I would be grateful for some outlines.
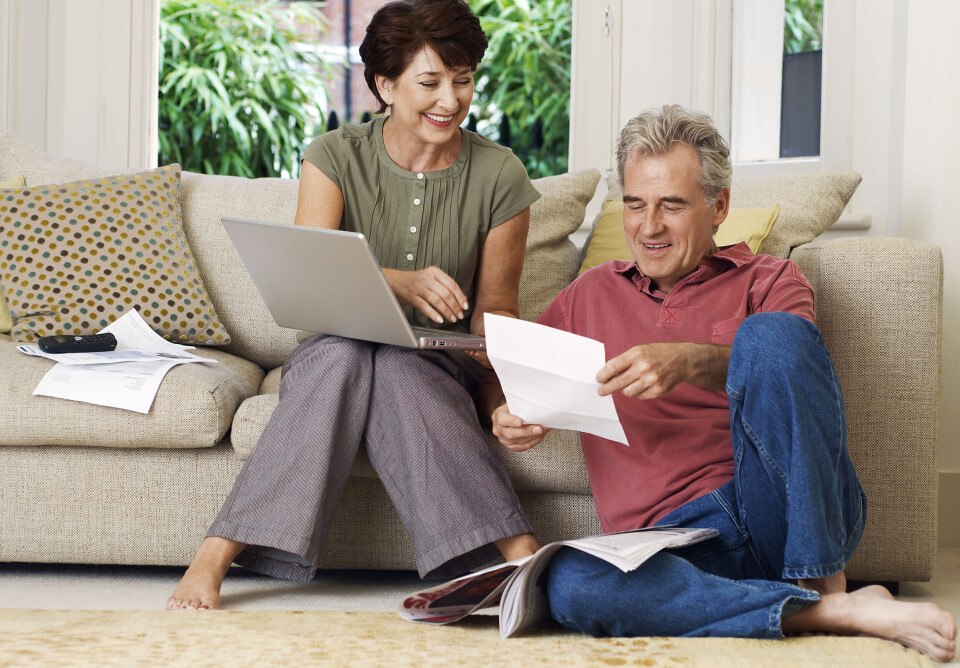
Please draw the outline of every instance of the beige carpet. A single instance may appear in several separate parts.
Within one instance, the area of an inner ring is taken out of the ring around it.
[[[0,666],[298,666],[540,666],[676,666],[686,668],[718,668],[748,666],[861,668],[934,665],[920,654],[891,642],[865,638],[810,637],[773,641],[647,638],[627,639],[591,639],[548,627],[530,636],[501,641],[495,616],[478,616],[444,627],[411,624],[390,613],[262,611],[172,612],[4,610],[0,612]]]

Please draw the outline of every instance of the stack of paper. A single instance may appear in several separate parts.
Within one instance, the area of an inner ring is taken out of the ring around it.
[[[217,363],[215,361],[185,352],[194,347],[175,344],[162,338],[143,320],[138,311],[132,309],[100,332],[112,332],[118,341],[115,351],[91,353],[45,353],[36,346],[18,346],[18,350],[28,355],[48,358],[58,362],[41,380],[33,394],[114,407],[146,414],[150,409],[165,375],[174,366],[185,363]]]

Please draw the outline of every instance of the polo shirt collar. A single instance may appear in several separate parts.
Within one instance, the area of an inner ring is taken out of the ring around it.
[[[689,282],[702,283],[730,268],[739,267],[750,261],[754,256],[745,241],[734,245],[722,247],[717,253],[705,255],[697,269],[681,281],[681,283]],[[623,275],[631,280],[642,291],[653,296],[662,298],[664,294],[657,291],[656,295],[651,288],[651,279],[643,274],[639,269],[635,261],[615,261],[614,272]],[[693,277],[690,281],[686,279]]]

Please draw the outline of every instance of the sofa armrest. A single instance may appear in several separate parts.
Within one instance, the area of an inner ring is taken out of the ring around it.
[[[942,319],[942,256],[939,247],[909,239],[860,237],[816,242],[796,248],[791,255],[814,286],[818,324],[835,365],[844,396],[850,454],[868,498],[866,531],[846,574],[857,580],[929,580],[932,576],[936,546]]]

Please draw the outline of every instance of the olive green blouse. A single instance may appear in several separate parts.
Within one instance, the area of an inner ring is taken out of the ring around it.
[[[473,307],[474,283],[481,249],[488,231],[508,220],[539,199],[540,194],[533,186],[521,161],[510,150],[464,128],[461,150],[455,162],[444,170],[422,173],[410,172],[397,165],[385,151],[382,132],[385,116],[361,125],[346,125],[313,140],[302,157],[317,167],[340,188],[344,199],[344,210],[339,229],[363,233],[382,267],[411,271],[436,266],[455,279]],[[439,325],[411,307],[404,307],[404,313],[413,325],[465,330],[469,327],[469,315],[459,322]]]

